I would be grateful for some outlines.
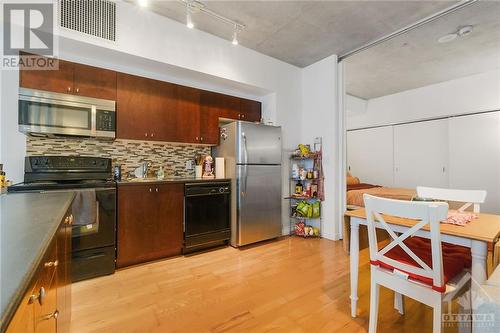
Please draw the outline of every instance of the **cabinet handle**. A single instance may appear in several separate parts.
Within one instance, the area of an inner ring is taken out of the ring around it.
[[[29,304],[31,304],[37,300],[38,300],[39,304],[42,305],[43,300],[45,297],[46,293],[44,287],[41,287],[39,291],[38,295],[31,295],[29,299]]]
[[[144,134],[146,138],[148,135],[147,133]]]
[[[76,88],[75,92],[76,90],[76,93],[79,93],[79,88]]]
[[[200,141],[203,141],[203,137],[200,137]]]
[[[51,314],[47,315],[42,319],[47,320],[53,319],[51,318],[57,319],[59,315],[59,311],[57,310],[56,310]]]
[[[241,118],[245,118],[245,115],[243,114],[242,113]]]
[[[150,136],[153,137],[154,137],[154,133],[151,133]]]
[[[149,188],[149,192],[152,192],[152,190],[153,189]]]
[[[70,225],[73,224],[74,218],[75,217],[71,214],[69,217],[69,223]]]
[[[44,267],[48,268],[49,267],[57,267],[58,265],[58,260],[54,260],[56,261],[51,261],[44,263]]]
[[[159,191],[157,187],[155,190],[158,194]]]
[[[71,92],[71,87],[67,87],[67,92]]]
[[[197,137],[194,139],[197,141],[199,141],[199,138]]]

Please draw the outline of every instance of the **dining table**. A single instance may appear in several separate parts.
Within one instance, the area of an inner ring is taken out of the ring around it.
[[[476,218],[465,225],[459,225],[444,223],[440,223],[441,241],[470,248],[472,258],[471,275],[475,285],[481,285],[485,283],[487,279],[487,267],[488,245],[494,244],[500,238],[500,215],[478,213]],[[350,226],[350,237],[349,246],[350,258],[351,316],[356,318],[357,312],[358,290],[359,258],[359,225],[367,225],[366,213],[364,208],[360,208],[345,212],[346,221],[348,219]],[[396,233],[403,233],[417,223],[417,220],[385,215],[382,217],[391,227]],[[414,235],[425,238],[430,238],[429,224],[419,231]],[[376,227],[380,229],[385,228],[380,224],[376,222]]]

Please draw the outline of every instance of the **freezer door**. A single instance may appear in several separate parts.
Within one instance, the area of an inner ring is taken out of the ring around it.
[[[281,154],[282,150],[281,137],[281,127],[278,127],[265,125],[246,122],[238,122],[238,129],[237,134],[239,138],[239,146],[237,150],[237,164],[281,164]]]
[[[237,221],[237,238],[236,245],[239,246],[253,243],[264,240],[278,237],[282,235],[281,216],[281,166],[251,165],[237,165],[237,204],[238,208]]]

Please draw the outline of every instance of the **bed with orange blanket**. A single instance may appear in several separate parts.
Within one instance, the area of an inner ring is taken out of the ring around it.
[[[364,207],[363,195],[365,193],[379,197],[402,200],[411,200],[416,194],[416,190],[414,189],[385,187],[378,185],[369,184],[365,183],[360,183],[359,179],[348,174],[347,177],[347,194],[346,203],[353,206]]]

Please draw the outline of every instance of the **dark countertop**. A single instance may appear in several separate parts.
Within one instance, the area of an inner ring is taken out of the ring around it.
[[[139,185],[154,184],[177,183],[192,183],[215,182],[230,182],[231,180],[230,178],[216,179],[203,179],[191,178],[175,177],[170,178],[164,178],[163,180],[159,180],[155,178],[148,178],[141,180],[124,180],[117,182],[118,186]]]
[[[53,192],[49,193],[12,193],[0,195],[0,257],[1,269],[0,294],[1,331],[5,330],[5,326],[10,321],[27,290],[48,247],[74,198],[74,192]]]

